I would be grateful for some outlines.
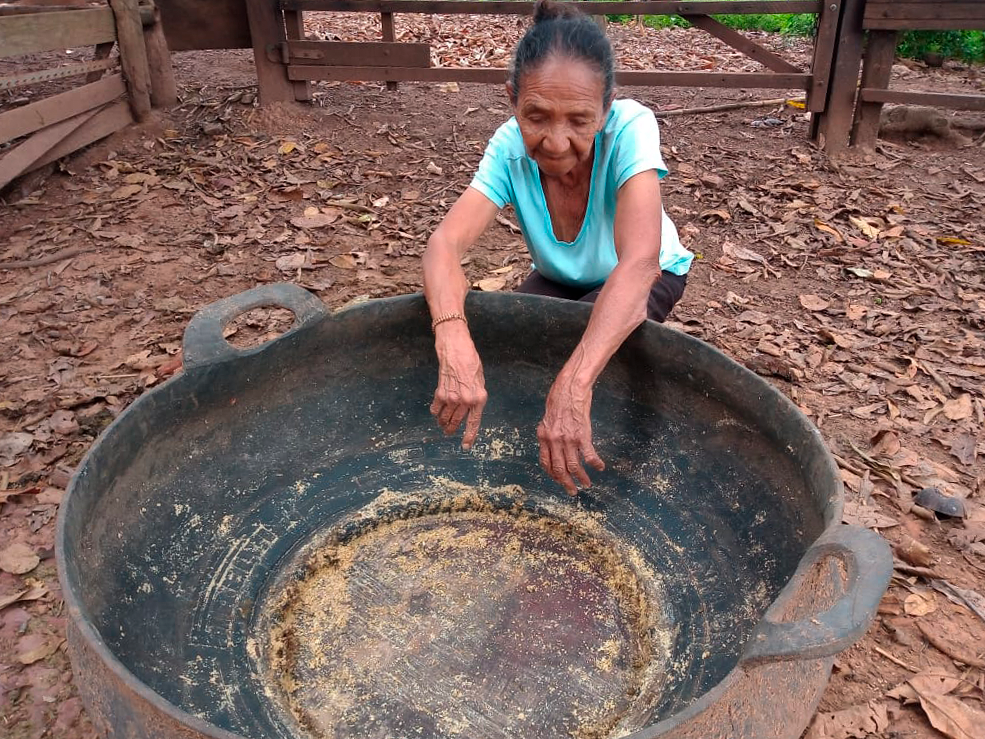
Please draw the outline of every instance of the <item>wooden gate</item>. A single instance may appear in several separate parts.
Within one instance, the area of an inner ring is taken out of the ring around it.
[[[836,75],[834,79],[825,148],[832,153],[851,145],[866,148],[874,145],[877,138],[882,106],[887,103],[910,104],[969,110],[985,111],[985,94],[972,95],[890,90],[891,73],[899,32],[911,30],[985,30],[985,2],[962,0],[845,0],[845,11],[835,63]],[[860,66],[863,74],[859,82]]]
[[[168,51],[155,6],[149,2],[138,5],[136,0],[110,0],[110,6],[82,9],[65,9],[56,7],[4,6],[0,11],[0,58],[20,57],[49,51],[95,46],[94,59],[0,76],[0,91],[51,81],[86,76],[84,85],[0,113],[0,189],[22,175],[61,158],[134,122],[145,119],[153,106],[170,106],[178,100]],[[109,58],[114,44],[119,45],[119,58]]]
[[[503,83],[508,71],[504,68],[431,67],[429,45],[395,42],[393,16],[398,13],[451,14],[531,14],[535,3],[519,1],[429,0],[279,0],[246,0],[258,72],[261,103],[308,98],[307,82],[315,80],[446,81]],[[842,0],[743,0],[720,2],[704,0],[700,2],[577,2],[577,8],[587,14],[679,15],[765,67],[767,71],[752,73],[684,72],[657,70],[616,70],[616,81],[622,85],[767,88],[805,90],[808,110],[820,115],[825,109]],[[810,13],[819,16],[812,68],[802,69],[712,18],[711,14],[740,14],[763,13]],[[382,40],[378,43],[303,41],[303,12],[320,11],[379,13],[382,19]]]

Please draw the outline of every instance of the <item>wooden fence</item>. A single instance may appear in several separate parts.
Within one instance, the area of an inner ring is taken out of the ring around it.
[[[396,42],[393,16],[398,13],[451,14],[531,14],[534,3],[523,0],[178,0],[133,0],[110,0],[110,7],[81,10],[0,6],[0,58],[89,45],[97,47],[93,60],[0,78],[0,90],[47,80],[88,75],[84,86],[0,115],[0,185],[146,116],[152,105],[171,105],[177,97],[167,45],[178,50],[208,48],[253,48],[261,103],[310,99],[311,80],[382,80],[394,87],[398,81],[504,82],[506,68],[432,67],[429,44]],[[985,96],[890,90],[889,78],[898,30],[985,29],[985,0],[704,0],[688,2],[630,0],[619,2],[577,2],[577,8],[588,14],[678,15],[765,67],[765,72],[741,73],[652,70],[617,70],[617,82],[622,85],[789,89],[805,91],[812,118],[811,132],[829,152],[843,149],[851,142],[865,146],[874,143],[881,106],[888,102],[906,102],[985,111]],[[818,18],[811,68],[801,68],[711,17],[722,14],[811,13]],[[305,41],[303,15],[307,10],[380,14],[382,39],[378,42]],[[96,79],[117,64],[108,57],[114,43],[119,43],[123,72]],[[126,80],[126,102],[120,101]]]
[[[261,103],[309,98],[308,82],[315,80],[445,81],[503,83],[508,71],[504,68],[476,67],[431,67],[429,45],[395,42],[393,17],[398,13],[503,15],[532,13],[534,3],[521,1],[429,0],[279,0],[246,0],[258,76]],[[706,1],[696,2],[577,2],[578,9],[589,15],[620,13],[655,15],[677,14],[765,67],[769,71],[752,73],[684,72],[654,70],[616,70],[618,85],[774,88],[806,91],[808,109],[820,115],[824,110],[842,0],[742,0],[722,2]],[[712,18],[711,14],[808,13],[819,15],[812,68],[803,69]],[[374,43],[303,41],[303,13],[309,11],[380,13],[382,22],[382,42]]]
[[[39,168],[100,139],[136,121],[145,119],[153,106],[171,106],[178,100],[169,54],[157,9],[149,1],[138,5],[137,0],[110,0],[110,6],[81,9],[46,6],[4,6],[0,15],[0,58],[19,57],[51,51],[95,46],[92,60],[54,66],[0,77],[0,90],[9,90],[54,80],[85,77],[84,83],[69,90],[0,113],[0,189],[22,175]],[[109,58],[114,44],[119,46],[119,58]]]
[[[855,102],[850,143],[861,148],[871,148],[877,140],[882,107],[887,103],[922,105],[965,110],[985,111],[985,94],[974,95],[890,90],[891,74],[899,32],[910,30],[985,30],[985,2],[970,2],[962,0],[868,0],[864,4],[860,27],[849,28],[846,48],[848,56],[843,65],[846,69],[846,78],[858,79],[858,67],[862,64],[862,76]],[[828,146],[829,150],[837,150],[845,145],[846,132],[842,130],[839,140]],[[861,53],[861,38],[863,30],[867,36],[864,57]]]

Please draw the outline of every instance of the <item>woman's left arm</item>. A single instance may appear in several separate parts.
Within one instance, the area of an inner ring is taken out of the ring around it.
[[[632,176],[618,191],[614,233],[618,264],[606,281],[594,306],[589,323],[580,342],[554,382],[547,398],[545,415],[538,428],[541,466],[573,496],[577,493],[577,482],[586,487],[591,484],[581,461],[601,471],[605,466],[593,447],[590,416],[593,385],[612,356],[631,332],[645,320],[648,295],[653,283],[661,273],[659,262],[662,214],[659,178],[656,170],[648,170]]]

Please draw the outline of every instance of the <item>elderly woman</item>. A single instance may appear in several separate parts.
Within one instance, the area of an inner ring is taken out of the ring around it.
[[[462,447],[469,449],[476,438],[487,397],[481,361],[470,335],[464,307],[469,285],[461,266],[462,256],[508,203],[513,205],[535,268],[517,290],[595,303],[584,336],[550,388],[538,433],[541,466],[571,494],[591,483],[582,462],[601,471],[605,466],[593,447],[590,418],[593,384],[626,337],[646,318],[662,322],[683,293],[692,255],[681,246],[675,227],[662,209],[659,181],[667,172],[660,153],[658,125],[652,112],[633,100],[613,100],[613,57],[609,42],[595,23],[579,13],[543,0],[535,7],[534,22],[517,47],[507,93],[515,115],[492,136],[474,178],[430,238],[423,262],[425,293],[432,317],[440,375],[431,410],[443,430],[450,435],[466,420]]]

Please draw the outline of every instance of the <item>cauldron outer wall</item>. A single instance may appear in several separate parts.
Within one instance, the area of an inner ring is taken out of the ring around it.
[[[831,658],[768,664],[738,669],[695,706],[694,716],[651,735],[664,736],[795,737],[813,712],[830,670]],[[748,409],[750,417],[772,413],[779,423],[763,431],[777,440],[801,439],[806,447],[811,438],[809,424],[781,410],[779,398],[758,391],[741,372],[723,388],[710,369],[686,356],[671,356],[664,345],[659,353],[650,346],[643,331],[630,338],[621,353],[632,361],[614,361],[604,380],[639,402],[653,401],[654,379],[716,389],[717,399],[729,403],[741,414]],[[90,643],[94,637],[82,634],[73,626],[70,630],[70,645],[78,673],[85,676],[81,689],[95,717],[116,729],[115,737],[234,737],[178,712],[147,689],[123,679],[110,670]],[[825,525],[840,519],[840,492],[823,457],[805,448],[790,448],[789,452],[800,459],[814,507]],[[580,334],[582,325],[566,323],[563,309],[556,321],[546,319],[555,341],[543,353],[542,360],[555,371],[563,363]],[[419,328],[427,325],[423,304],[407,307],[416,338],[430,353],[430,336]],[[89,467],[97,476],[114,474],[113,465]],[[415,364],[422,357],[407,356],[389,358],[393,363]],[[743,716],[742,724],[751,732],[721,721],[726,717]],[[777,692],[796,697],[780,709],[776,704]],[[301,332],[278,347],[285,352],[303,336]],[[72,515],[82,515],[82,501],[75,497]],[[72,618],[88,625],[90,617],[78,611]],[[685,342],[677,348],[686,353],[693,349]],[[157,390],[160,398],[177,386]],[[211,373],[218,386],[223,384],[218,372]],[[808,541],[820,532],[812,527]],[[77,581],[81,573],[75,572],[71,578]],[[690,367],[686,373],[679,373],[683,366]]]

